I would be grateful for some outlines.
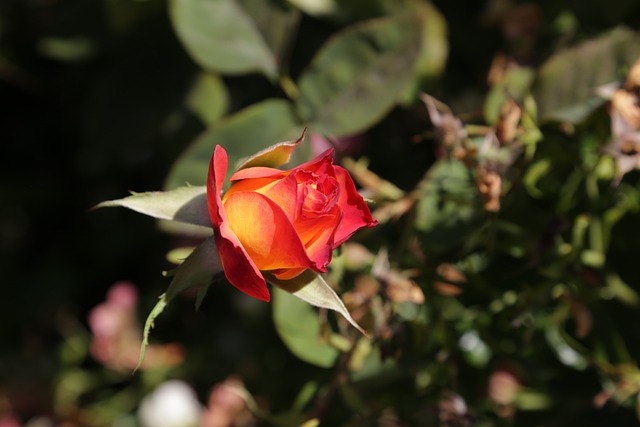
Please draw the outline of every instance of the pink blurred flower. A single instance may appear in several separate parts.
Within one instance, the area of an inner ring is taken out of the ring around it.
[[[91,354],[98,361],[112,369],[119,371],[130,371],[137,366],[142,336],[141,329],[136,317],[137,291],[132,283],[123,281],[115,284],[108,291],[106,301],[93,308],[89,314],[88,321],[93,337],[91,348]],[[149,345],[143,367],[164,366],[171,366],[180,362],[183,357],[183,349],[175,343],[161,346]]]
[[[496,412],[503,417],[511,417],[515,413],[515,409],[514,405],[522,386],[513,373],[506,369],[498,369],[492,373],[489,379],[488,390],[489,397],[496,405]]]
[[[0,427],[21,427],[22,425],[18,420],[18,419],[11,415],[7,415],[0,417]]]
[[[229,377],[223,382],[216,385],[210,394],[208,405],[201,418],[200,427],[236,427],[253,425],[253,417],[248,409],[243,395],[247,393],[241,380],[234,377]]]

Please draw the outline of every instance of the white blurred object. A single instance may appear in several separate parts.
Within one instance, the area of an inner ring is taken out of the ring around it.
[[[139,409],[138,414],[141,424],[145,427],[194,427],[198,426],[203,409],[193,389],[185,382],[178,380],[172,380],[163,383],[150,394],[145,397],[142,402]]]

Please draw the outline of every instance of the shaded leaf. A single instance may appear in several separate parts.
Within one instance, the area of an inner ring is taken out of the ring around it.
[[[573,48],[553,55],[540,69],[534,85],[533,93],[538,105],[541,120],[557,120],[577,123],[585,119],[590,113],[607,101],[595,94],[596,87],[618,80],[621,76],[622,68],[631,64],[640,54],[640,38],[636,33],[624,28],[619,28],[609,33],[583,43]]]
[[[194,185],[205,185],[209,164],[214,148],[218,144],[225,148],[229,157],[229,167],[227,178],[234,172],[241,161],[277,141],[296,138],[302,133],[302,129],[290,103],[283,100],[270,99],[248,107],[231,116],[226,118],[217,125],[201,134],[187,149],[174,164],[165,183],[165,188],[171,189],[183,186],[187,183]],[[303,159],[309,155],[309,149],[301,146],[294,155]]]
[[[441,12],[430,2],[415,1],[410,4],[415,10],[415,14],[422,22],[422,34],[420,48],[415,68],[415,77],[404,92],[402,98],[404,103],[410,103],[414,101],[419,92],[429,92],[428,87],[430,82],[441,75],[444,70],[448,56],[449,50],[449,46],[447,36],[447,23]]]
[[[293,354],[302,360],[317,366],[328,368],[332,366],[340,353],[337,349],[322,341],[320,336],[321,328],[319,316],[315,310],[307,303],[276,287],[272,293],[273,314],[276,330],[283,341]]]
[[[236,0],[171,0],[170,5],[170,14],[175,31],[187,50],[196,62],[204,68],[224,73],[237,74],[253,72],[261,72],[273,79],[277,76],[276,59],[258,30],[256,24]]]
[[[158,301],[146,319],[144,328],[139,360],[136,370],[140,367],[144,359],[145,354],[150,332],[154,325],[155,320],[164,310],[169,303],[181,292],[192,287],[200,287],[196,304],[199,307],[209,286],[213,283],[215,276],[223,271],[218,254],[214,238],[210,237],[194,250],[176,270],[172,280],[167,291],[160,296]]]
[[[477,227],[478,213],[482,210],[479,206],[479,198],[475,188],[474,179],[471,173],[462,162],[454,160],[437,162],[429,171],[419,187],[419,199],[416,203],[415,227],[420,233],[423,248],[430,251],[443,252],[463,242]]]
[[[183,187],[164,192],[155,192],[135,193],[131,196],[122,199],[106,201],[99,204],[94,208],[111,207],[124,207],[158,219],[171,220],[212,228],[207,204],[206,187],[202,186],[197,187]]]
[[[324,46],[301,76],[299,80],[300,95],[297,106],[302,117],[307,121],[314,132],[339,136],[357,133],[372,125],[391,109],[413,77],[417,54],[420,48],[421,28],[417,19],[406,17],[389,17],[352,26],[341,32]]]
[[[284,2],[277,0],[238,0],[239,3],[250,17],[267,45],[276,58],[282,56],[291,38],[297,36],[296,27],[299,16],[295,11]]]
[[[67,38],[59,38],[49,37],[38,40],[37,48],[43,55],[62,62],[81,62],[90,58],[95,53],[95,47],[89,39],[83,37]]]
[[[181,292],[189,288],[207,286],[212,284],[215,276],[223,271],[217,250],[214,237],[212,236],[206,240],[195,249],[176,270],[168,289],[166,293],[167,302],[169,302]]]

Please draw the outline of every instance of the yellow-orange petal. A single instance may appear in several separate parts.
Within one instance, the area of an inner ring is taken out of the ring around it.
[[[272,273],[277,279],[284,280],[289,280],[294,278],[306,271],[308,269],[299,268],[295,268],[293,269],[283,269],[275,270],[271,271],[271,275]]]
[[[294,227],[281,207],[262,194],[251,192],[237,192],[229,195],[224,204],[229,226],[239,240],[251,259],[260,270],[271,270],[285,268],[315,268],[314,264],[307,255],[304,247]]]
[[[243,292],[251,296],[268,302],[271,298],[264,279],[261,273],[229,226],[226,214],[223,207],[220,194],[228,165],[228,160],[226,152],[222,147],[216,146],[210,164],[207,185],[207,196],[210,215],[215,234],[216,244],[225,275],[231,284]]]
[[[338,166],[334,167],[336,177],[340,185],[340,191],[338,199],[338,204],[342,210],[343,216],[335,236],[334,247],[337,247],[345,241],[359,229],[365,227],[371,227],[377,225],[377,221],[373,219],[370,211],[367,205],[356,189],[355,184],[346,170]]]
[[[297,213],[300,209],[298,205],[298,195],[296,178],[292,175],[280,176],[268,178],[245,179],[235,182],[225,194],[223,199],[223,203],[233,194],[239,192],[256,192],[266,196],[280,206],[287,215],[290,221],[293,221]]]
[[[283,174],[283,171],[278,169],[266,167],[250,167],[252,168],[242,169],[237,171],[230,177],[230,181],[236,181],[248,179],[270,178],[271,177]]]

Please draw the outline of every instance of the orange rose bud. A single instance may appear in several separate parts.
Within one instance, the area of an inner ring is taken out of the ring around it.
[[[308,269],[323,273],[331,259],[333,250],[361,228],[373,226],[377,224],[364,200],[357,192],[353,181],[346,170],[333,164],[334,158],[332,149],[326,151],[314,159],[293,169],[284,171],[270,167],[250,166],[235,172],[230,179],[232,185],[222,198],[221,192],[228,165],[227,153],[222,147],[216,146],[210,165],[207,186],[208,205],[220,259],[228,281],[240,290],[253,297],[266,301],[271,300],[262,271],[268,271],[280,280],[290,280]],[[252,165],[257,162],[249,162],[244,165]]]

